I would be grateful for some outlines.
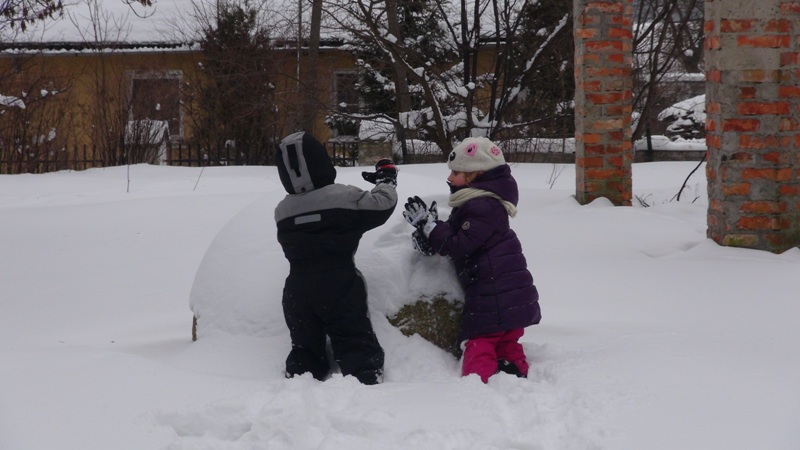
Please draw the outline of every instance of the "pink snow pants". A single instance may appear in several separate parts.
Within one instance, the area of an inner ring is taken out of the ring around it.
[[[471,374],[478,374],[484,383],[488,383],[488,379],[498,371],[498,360],[502,359],[514,363],[523,375],[527,376],[529,368],[522,345],[517,341],[524,333],[524,329],[520,328],[506,332],[502,332],[478,337],[467,341],[464,352],[462,368],[462,377]]]

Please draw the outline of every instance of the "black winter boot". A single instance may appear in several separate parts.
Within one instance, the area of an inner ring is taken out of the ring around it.
[[[374,385],[379,384],[383,382],[383,373],[381,369],[365,371],[354,374],[354,375],[362,384],[367,385]]]
[[[517,365],[511,362],[501,359],[498,362],[498,372],[502,372],[510,374],[516,376],[520,378],[528,378],[524,375],[523,375]]]

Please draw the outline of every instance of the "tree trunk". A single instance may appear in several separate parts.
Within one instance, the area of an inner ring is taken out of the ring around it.
[[[312,0],[312,5],[310,29],[308,67],[303,82],[305,92],[302,104],[301,122],[304,130],[314,134],[317,112],[317,86],[319,55],[320,37],[322,4],[322,0]]]
[[[396,109],[398,120],[402,113],[411,111],[411,100],[408,83],[406,68],[402,61],[395,59],[392,64],[396,86]],[[386,0],[387,20],[388,31],[397,39],[397,42],[403,42],[403,33],[399,22],[397,0]],[[398,128],[398,134],[397,138],[400,142],[402,150],[402,155],[404,162],[406,159],[406,138],[414,136],[407,136],[406,130],[400,130],[400,128],[405,126],[401,123]]]

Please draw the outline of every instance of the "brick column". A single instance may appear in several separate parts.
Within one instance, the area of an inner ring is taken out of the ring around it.
[[[709,237],[722,245],[737,246],[781,252],[800,243],[800,154],[797,149],[800,145],[800,44],[800,1],[772,0],[705,0],[706,99],[708,160],[707,169],[709,204],[707,219]]]
[[[631,139],[632,85],[631,77],[632,31],[632,0],[574,0],[575,74],[576,87],[575,100],[576,152],[576,197],[581,204],[586,204],[599,197],[606,197],[615,205],[630,206],[632,197],[631,163],[633,158]]]

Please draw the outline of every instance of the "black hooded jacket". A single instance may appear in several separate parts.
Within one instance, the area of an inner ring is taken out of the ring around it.
[[[392,214],[397,202],[397,194],[394,186],[381,182],[368,192],[357,187],[335,183],[336,172],[324,146],[308,133],[299,132],[286,137],[279,145],[276,159],[281,181],[288,194],[277,206],[275,211],[278,239],[290,264],[292,273],[315,272],[339,268],[343,269],[354,268],[353,258],[363,233],[384,224]]]

